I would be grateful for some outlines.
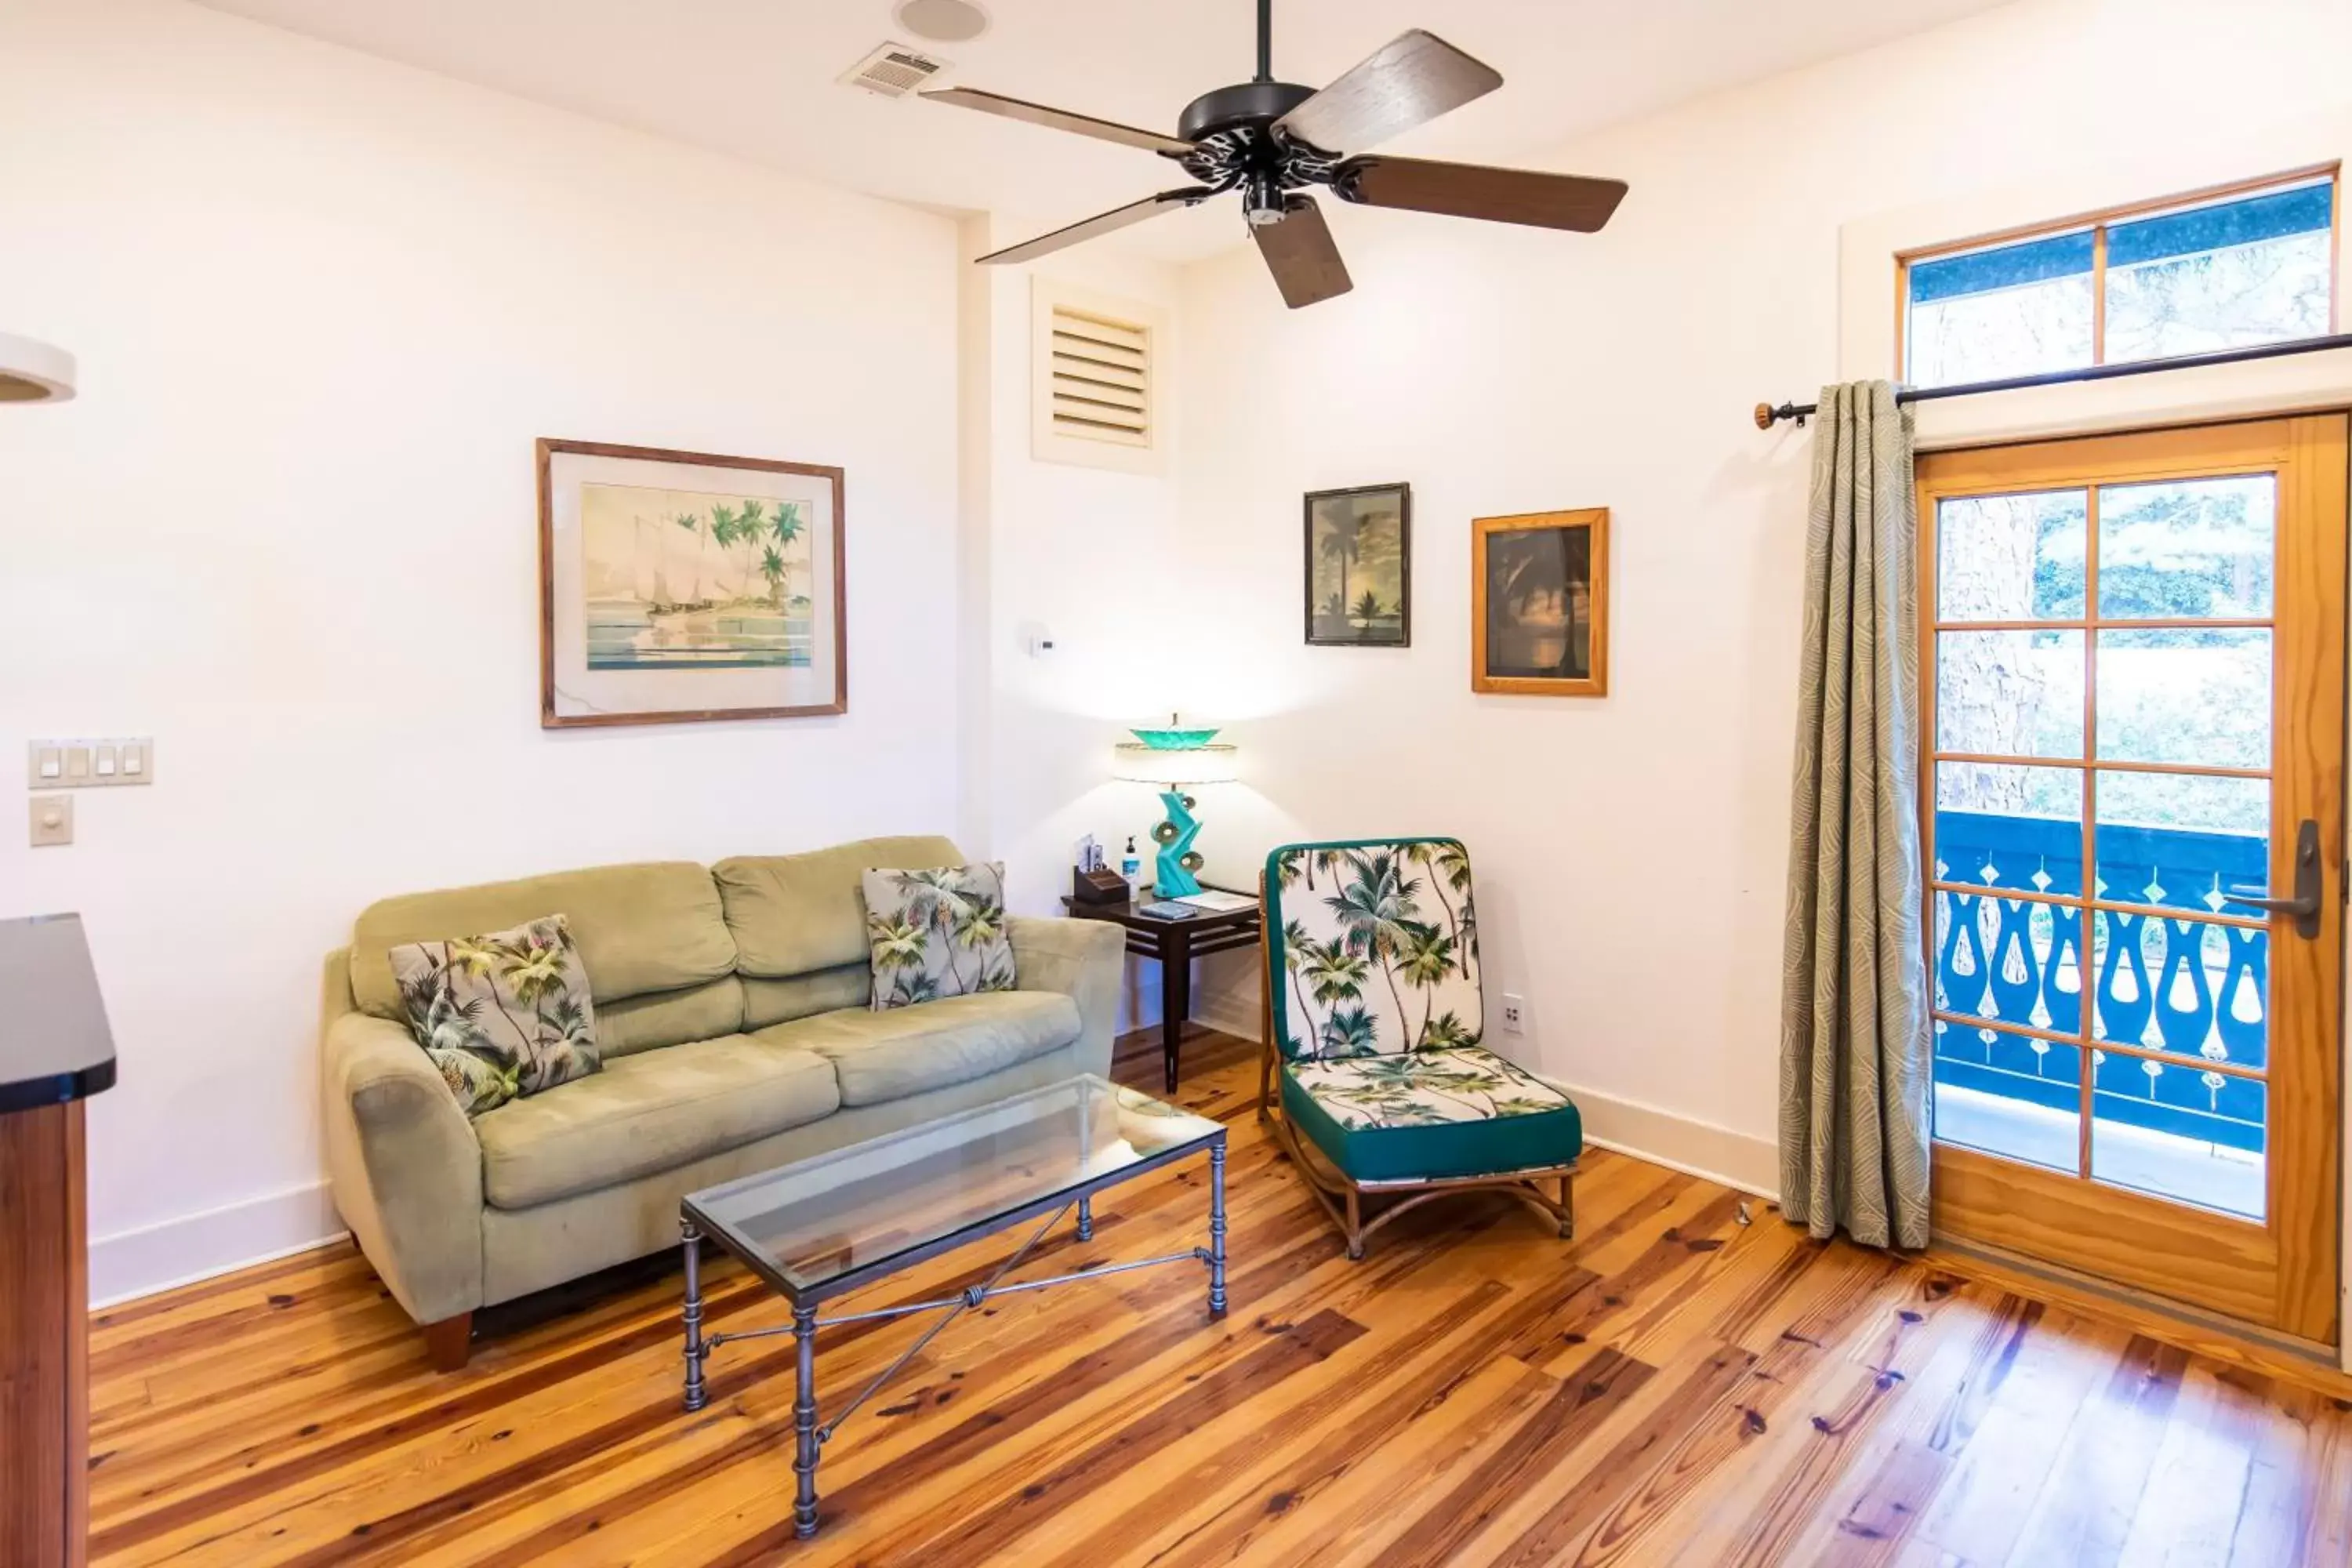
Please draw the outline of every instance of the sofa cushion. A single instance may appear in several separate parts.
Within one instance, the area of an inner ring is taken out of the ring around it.
[[[513,926],[551,911],[562,911],[578,947],[595,1004],[699,984],[730,973],[737,956],[709,872],[690,861],[614,866],[388,899],[368,907],[357,919],[351,953],[352,992],[361,1010],[385,1018],[401,1018],[401,1001],[386,954],[396,945]]]
[[[729,976],[681,990],[645,994],[601,1005],[597,1008],[598,1044],[605,1062],[637,1051],[740,1034],[745,1031],[744,989],[734,974]]]
[[[862,879],[873,973],[871,1006],[878,1011],[961,995],[1015,988],[1014,956],[1007,933],[1003,863],[985,864],[915,869],[868,868]]]
[[[1282,1071],[1282,1105],[1296,1125],[1347,1174],[1362,1182],[1479,1175],[1563,1165],[1578,1158],[1582,1143],[1580,1110],[1560,1089],[1491,1052],[1475,1047],[1286,1063]]]
[[[832,1114],[842,1103],[832,1064],[824,1056],[740,1035],[642,1052],[613,1062],[597,1075],[486,1113],[473,1123],[482,1150],[484,1198],[495,1207],[516,1209],[624,1182],[713,1154]]]
[[[738,857],[719,861],[709,871],[724,906],[724,917],[740,952],[739,973],[747,977],[781,978],[868,961],[868,952],[860,879],[865,868],[877,866],[942,866],[961,864],[964,858],[950,841],[935,836],[866,839],[810,853],[778,857]]]
[[[501,932],[399,945],[389,955],[411,1032],[440,1070],[468,1115],[479,1115],[515,1097],[533,1095],[599,1070],[594,1010],[576,948],[560,913]]]
[[[871,963],[863,956],[855,963],[784,978],[743,978],[743,1030],[749,1033],[771,1025],[842,1008],[868,1007],[871,994]]]
[[[831,1062],[838,1078],[842,1105],[853,1107],[880,1103],[981,1077],[1072,1043],[1083,1027],[1075,1001],[1060,993],[1014,991],[961,996],[884,1011],[835,1011],[772,1026],[750,1037],[759,1042],[818,1053]]]

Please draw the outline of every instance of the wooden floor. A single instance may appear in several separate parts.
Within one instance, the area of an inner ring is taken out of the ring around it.
[[[2352,1415],[2329,1397],[2199,1358],[2095,1320],[1840,1244],[1818,1246],[1722,1187],[1596,1150],[1578,1184],[1579,1239],[1559,1242],[1518,1205],[1489,1194],[1409,1215],[1354,1264],[1250,1114],[1250,1047],[1212,1036],[1189,1048],[1183,1101],[1233,1121],[1232,1313],[1210,1322],[1199,1270],[1172,1267],[1008,1298],[949,1329],[829,1446],[822,1536],[792,1541],[790,1340],[721,1347],[707,1410],[681,1413],[676,1279],[646,1276],[485,1343],[461,1374],[429,1373],[418,1336],[346,1246],[107,1311],[94,1326],[94,1559],[100,1563],[502,1564],[1164,1564],[1887,1563],[1913,1567],[2345,1563],[2352,1519]],[[1187,1168],[1107,1194],[1091,1245],[1061,1235],[1028,1267],[1040,1271],[1189,1247],[1204,1228],[1204,1172]],[[819,1365],[832,1396],[889,1360],[920,1330],[905,1322],[828,1331]],[[925,1296],[977,1275],[1014,1244],[1007,1236],[868,1292],[856,1308]],[[717,1270],[710,1315],[729,1331],[788,1321],[768,1291],[729,1265]],[[1157,1065],[1139,1054],[1121,1075],[1149,1087]]]

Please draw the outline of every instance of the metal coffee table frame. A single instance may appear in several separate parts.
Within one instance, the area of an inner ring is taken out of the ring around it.
[[[1226,1131],[1218,1131],[1048,1195],[1020,1204],[967,1226],[810,1286],[796,1286],[761,1251],[698,1209],[691,1196],[682,1201],[680,1225],[684,1258],[685,1410],[698,1411],[708,1404],[703,1363],[721,1343],[792,1334],[795,1341],[795,1535],[809,1539],[818,1531],[816,1473],[822,1448],[846,1420],[957,1317],[993,1298],[1175,1263],[1201,1261],[1209,1272],[1208,1311],[1213,1320],[1226,1313]],[[1211,1166],[1209,1244],[1182,1252],[1105,1265],[1007,1285],[1001,1281],[1075,1208],[1076,1240],[1091,1240],[1093,1195],[1206,1150]],[[1042,1215],[1048,1216],[985,1280],[949,1297],[871,1310],[819,1318],[819,1305]],[[819,1424],[814,1352],[817,1329],[929,1312],[943,1314],[828,1420]],[[794,1314],[792,1326],[705,1335],[702,1330],[700,1243],[707,1238],[717,1243],[788,1300]]]

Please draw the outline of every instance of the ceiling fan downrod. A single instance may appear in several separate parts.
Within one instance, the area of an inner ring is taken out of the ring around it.
[[[1273,79],[1271,68],[1271,35],[1272,0],[1258,0],[1257,10],[1258,18],[1256,71],[1254,79],[1258,82],[1271,82]]]

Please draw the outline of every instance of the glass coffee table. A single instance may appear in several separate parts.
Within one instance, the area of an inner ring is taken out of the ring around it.
[[[721,1343],[792,1333],[796,1342],[795,1534],[805,1539],[818,1530],[816,1472],[821,1449],[847,1418],[959,1315],[995,1297],[1168,1264],[1198,1261],[1208,1268],[1208,1313],[1225,1311],[1225,1127],[1089,1075],[688,1195],[680,1205],[685,1271],[685,1408],[698,1411],[707,1403],[703,1363]],[[1005,1278],[1075,1208],[1076,1239],[1091,1240],[1094,1194],[1205,1151],[1211,1170],[1207,1246],[1013,1283]],[[939,1299],[823,1318],[820,1304],[1038,1215],[1045,1220],[983,1282]],[[927,1312],[940,1313],[898,1357],[820,1425],[814,1351],[819,1328]],[[791,1302],[792,1326],[707,1335],[702,1331],[700,1244],[707,1237],[732,1254]]]

